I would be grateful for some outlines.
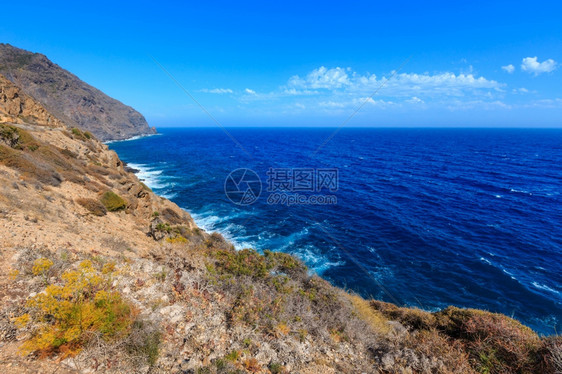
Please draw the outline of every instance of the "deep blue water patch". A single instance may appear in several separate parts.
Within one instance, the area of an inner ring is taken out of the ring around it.
[[[191,213],[202,228],[221,232],[239,247],[276,250],[298,255],[315,271],[336,285],[387,301],[434,310],[451,305],[479,308],[504,313],[519,320],[545,335],[562,331],[562,130],[477,129],[344,129],[316,153],[333,129],[228,129],[244,150],[219,129],[159,129],[162,135],[110,144],[122,159],[140,171],[139,175],[158,193],[169,198]],[[267,203],[266,181],[268,168],[338,168],[339,187],[336,205],[271,205]],[[245,206],[234,205],[224,194],[224,182],[229,173],[239,167],[255,170],[264,183],[264,192],[255,203]]]

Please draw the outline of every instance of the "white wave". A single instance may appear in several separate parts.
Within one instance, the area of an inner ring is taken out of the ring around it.
[[[308,227],[304,227],[303,229],[297,232],[295,232],[284,238],[284,242],[277,250],[283,252],[288,249],[295,245],[295,244],[298,240],[303,238],[307,236],[309,232],[309,228]]]
[[[483,257],[480,257],[480,259],[483,263],[484,262],[489,265],[492,265],[491,261]]]
[[[246,214],[246,212],[239,212],[229,215],[222,216],[220,217],[216,215],[214,211],[210,210],[205,213],[197,213],[185,210],[189,212],[197,226],[207,232],[218,232],[226,239],[233,244],[236,250],[239,250],[247,248],[256,248],[256,241],[245,234],[245,227],[233,223],[229,223],[225,226],[221,224]]]
[[[110,140],[102,143],[106,144],[110,144],[120,142],[124,142],[136,140],[143,138],[149,137],[163,135],[159,133],[155,134],[149,134],[133,136],[133,137],[121,140]]]
[[[545,285],[540,284],[537,282],[532,282],[532,285],[538,289],[539,289],[551,292],[559,295],[560,293],[560,292],[549,287]]]
[[[386,280],[391,279],[395,276],[394,275],[393,271],[389,268],[384,266],[384,267],[377,268],[376,270],[371,270],[367,272],[374,281],[379,284],[384,284]]]
[[[504,268],[502,266],[502,270],[503,272],[511,277],[511,279],[516,280],[517,280],[515,276],[510,272]]]
[[[525,190],[520,190],[511,188],[510,191],[510,192],[515,193],[527,194],[531,196],[534,195],[530,192]]]
[[[152,189],[163,189],[173,187],[174,183],[165,183],[162,174],[162,170],[150,165],[142,164],[128,163],[127,166],[137,170],[136,174],[138,178],[142,180],[146,185]],[[162,193],[158,194],[166,198]]]
[[[317,274],[321,274],[330,268],[344,265],[345,261],[341,260],[331,261],[326,255],[322,254],[318,248],[312,245],[306,245],[306,246],[294,248],[289,253],[296,256],[302,260],[309,268],[312,272]]]

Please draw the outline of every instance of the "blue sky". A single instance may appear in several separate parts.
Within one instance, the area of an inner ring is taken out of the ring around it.
[[[2,5],[0,40],[47,56],[82,79],[143,113],[152,126],[212,126],[214,122],[151,60],[151,55],[170,72],[224,126],[339,126],[361,106],[347,126],[486,126],[562,127],[562,3],[555,1],[475,1],[377,2],[373,1],[341,2],[163,2],[76,2],[72,4],[27,1],[24,7],[13,1]]]

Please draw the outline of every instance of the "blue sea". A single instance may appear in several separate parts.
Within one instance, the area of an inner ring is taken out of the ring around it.
[[[269,249],[293,254],[301,258],[309,268],[334,284],[370,297],[432,311],[451,305],[484,309],[512,316],[542,334],[553,334],[562,332],[562,130],[492,129],[359,129],[345,128],[333,135],[334,129],[229,128],[227,133],[217,128],[162,128],[159,135],[109,144],[156,193],[169,198],[191,213],[198,225],[207,230],[220,232],[239,248]],[[312,195],[333,196],[338,200],[328,204],[282,204],[270,183],[279,177],[299,178],[300,187],[312,175],[318,185],[320,170],[336,171],[337,188],[296,192],[296,183],[283,193],[308,197]],[[230,173],[238,168],[255,172],[261,181],[261,194],[248,183],[254,193],[246,205],[236,205],[225,193],[225,182]]]

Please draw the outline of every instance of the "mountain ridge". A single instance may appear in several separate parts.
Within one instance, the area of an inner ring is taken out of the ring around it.
[[[30,96],[40,103],[55,116],[71,127],[76,127],[90,132],[102,141],[117,140],[123,140],[134,136],[154,134],[156,130],[148,125],[147,121],[139,112],[117,100],[110,97],[98,89],[81,80],[76,76],[48,59],[44,54],[34,53],[6,44],[0,43],[0,73]]]

